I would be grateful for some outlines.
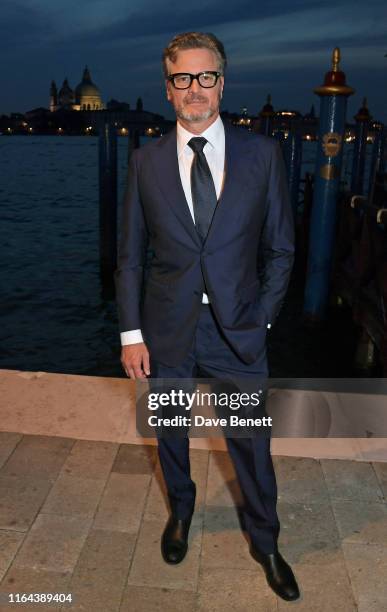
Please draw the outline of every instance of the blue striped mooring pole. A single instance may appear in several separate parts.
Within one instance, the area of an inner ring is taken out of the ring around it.
[[[353,195],[363,195],[364,189],[364,177],[367,141],[369,125],[371,118],[367,105],[367,101],[364,97],[362,106],[354,118],[356,122],[355,140],[353,152],[353,157],[351,183],[351,191]]]
[[[315,172],[315,185],[309,235],[309,246],[304,299],[304,318],[310,322],[320,322],[324,317],[328,300],[336,222],[336,209],[340,183],[347,101],[348,96],[353,94],[354,90],[346,84],[345,74],[339,69],[340,55],[340,49],[335,47],[332,57],[332,70],[326,73],[324,84],[313,91],[321,98],[318,144]]]

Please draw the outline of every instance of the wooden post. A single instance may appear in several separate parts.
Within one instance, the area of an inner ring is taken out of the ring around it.
[[[103,283],[109,286],[114,284],[113,274],[117,264],[117,134],[115,126],[110,120],[103,118],[100,124],[99,137],[99,222],[100,272]]]

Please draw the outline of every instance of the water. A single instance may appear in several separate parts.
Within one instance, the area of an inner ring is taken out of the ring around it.
[[[104,297],[99,276],[98,161],[98,139],[92,137],[34,136],[0,137],[0,183],[1,223],[0,227],[2,300],[0,308],[2,324],[0,334],[0,368],[110,376],[124,376],[119,360],[120,346],[115,302]],[[122,202],[126,178],[127,158],[127,138],[119,137],[118,142],[118,184],[119,206]],[[303,172],[314,171],[315,143],[305,143]],[[283,357],[273,375],[286,376]],[[290,320],[283,333],[288,338]],[[300,364],[299,376],[306,375]],[[305,353],[305,368],[308,364],[308,357]],[[280,324],[277,332],[282,336]]]
[[[0,182],[2,263],[1,344],[0,367],[4,368],[85,374],[120,375],[119,340],[115,302],[103,298],[99,276],[98,161],[98,138],[89,137],[0,137]],[[122,201],[127,161],[127,138],[118,138],[119,203]]]

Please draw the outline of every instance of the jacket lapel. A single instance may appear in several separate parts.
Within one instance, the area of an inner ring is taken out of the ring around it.
[[[198,246],[203,246],[196,230],[185,196],[181,181],[177,156],[176,126],[160,139],[159,145],[153,152],[153,171],[165,199],[175,214]],[[237,205],[240,200],[244,184],[243,176],[246,171],[246,160],[242,157],[238,129],[224,122],[225,134],[225,179],[221,195],[215,210],[209,231],[206,240],[206,245],[225,221],[230,207]]]
[[[217,205],[215,210],[206,240],[207,245],[216,233],[226,221],[227,214],[231,207],[237,205],[242,193],[244,184],[243,175],[245,168],[244,158],[241,153],[241,147],[239,146],[238,129],[224,121],[225,137],[225,177],[222,191]]]
[[[160,139],[159,145],[153,154],[153,169],[159,186],[165,199],[175,214],[198,246],[202,244],[194,224],[184,192],[180,176],[177,154],[176,125],[173,129]]]

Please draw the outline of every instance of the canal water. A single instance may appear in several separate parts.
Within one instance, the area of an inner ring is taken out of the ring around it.
[[[1,289],[0,368],[110,376],[123,376],[119,358],[120,348],[115,301],[104,297],[99,276],[98,245],[98,139],[94,137],[36,136],[0,137],[0,199]],[[302,296],[299,289],[293,288],[278,322],[270,333],[269,354],[273,376],[322,376],[336,374],[335,365],[330,360],[330,369],[324,371],[325,357],[316,353],[316,345],[310,346],[301,325]],[[119,206],[122,202],[126,177],[128,138],[120,137],[118,143]],[[314,170],[314,143],[306,143],[303,170]],[[336,376],[348,376],[350,371],[343,370],[341,354]],[[292,345],[293,357],[289,358],[289,349]],[[352,344],[344,350],[352,351]]]
[[[1,263],[2,298],[1,303],[1,348],[0,367],[4,368],[86,374],[120,375],[121,371],[119,360],[119,342],[115,303],[103,299],[99,274],[98,245],[98,139],[94,137],[19,136],[0,138]],[[127,138],[118,138],[119,166],[119,202],[122,200],[127,159]]]

